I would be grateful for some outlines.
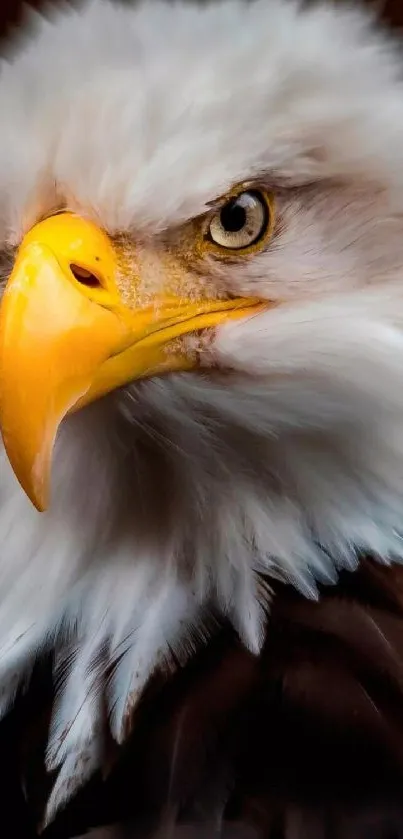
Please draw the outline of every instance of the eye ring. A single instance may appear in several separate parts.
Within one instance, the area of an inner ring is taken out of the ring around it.
[[[228,197],[209,217],[206,239],[209,248],[223,255],[243,255],[261,250],[271,237],[274,226],[274,198],[271,194],[263,190],[252,188],[248,189],[244,189]]]

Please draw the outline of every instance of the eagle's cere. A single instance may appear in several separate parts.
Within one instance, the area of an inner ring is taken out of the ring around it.
[[[196,645],[207,642],[224,616],[255,655],[270,632],[270,579],[288,580],[308,597],[316,597],[318,583],[335,583],[340,568],[354,570],[365,553],[384,563],[402,560],[403,448],[403,79],[400,53],[363,13],[320,3],[309,6],[286,0],[227,1],[210,4],[144,2],[122,6],[103,0],[92,0],[44,18],[32,15],[26,38],[7,51],[0,68],[0,247],[13,264],[5,279],[0,311],[0,421],[3,440],[0,480],[0,698],[4,714],[41,651],[54,650],[56,697],[49,733],[46,767],[58,771],[47,811],[47,820],[103,761],[104,711],[114,740],[125,740],[128,719],[153,671],[187,662]]]

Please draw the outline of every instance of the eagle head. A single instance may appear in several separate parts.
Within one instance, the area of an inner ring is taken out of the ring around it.
[[[385,562],[402,559],[403,445],[403,92],[401,59],[395,47],[365,14],[320,3],[309,7],[284,0],[206,4],[150,2],[121,6],[105,0],[89,0],[74,8],[28,19],[24,38],[8,46],[0,72],[0,244],[3,287],[0,311],[0,422],[2,434],[0,485],[0,699],[3,713],[42,650],[54,651],[56,695],[47,750],[47,768],[60,771],[48,806],[48,819],[102,761],[104,707],[113,737],[121,743],[151,673],[184,662],[224,617],[231,622],[244,644],[256,654],[269,630],[270,578],[285,579],[313,598],[317,582],[335,582],[339,568],[354,569],[363,553]]]

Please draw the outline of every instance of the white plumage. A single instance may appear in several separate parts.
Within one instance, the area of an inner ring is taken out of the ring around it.
[[[48,809],[48,819],[102,759],[101,696],[105,691],[112,733],[121,742],[127,715],[155,667],[171,663],[171,649],[183,661],[214,626],[215,614],[228,614],[245,644],[257,654],[266,628],[267,591],[262,590],[257,571],[287,578],[312,597],[316,581],[335,581],[338,567],[356,568],[361,553],[371,553],[384,562],[402,559],[403,443],[403,100],[402,67],[398,52],[361,13],[319,5],[307,10],[292,2],[227,2],[204,6],[147,2],[122,9],[104,0],[93,0],[76,9],[44,20],[32,15],[30,36],[2,61],[0,80],[0,229],[6,257],[32,225],[55,210],[67,208],[136,243],[139,259],[152,253],[152,276],[158,286],[166,252],[173,253],[182,228],[237,183],[259,180],[276,195],[278,226],[267,249],[248,260],[218,261],[209,256],[193,269],[230,294],[256,295],[277,305],[263,314],[223,327],[198,348],[205,374],[175,374],[130,385],[63,422],[53,469],[53,501],[48,513],[36,513],[18,484],[3,450],[0,459],[0,676],[3,713],[39,650],[54,648],[59,690],[49,736],[48,767],[61,769]]]

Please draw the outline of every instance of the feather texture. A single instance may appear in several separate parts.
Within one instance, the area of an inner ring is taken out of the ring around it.
[[[278,733],[261,716],[258,734],[249,709],[237,700],[259,680],[262,708],[273,710],[277,690],[283,698],[279,730],[296,730],[291,708],[309,731],[310,717],[325,705],[323,725],[359,716],[362,730],[400,754],[400,732],[395,705],[400,700],[400,621],[373,608],[336,603],[332,613],[327,589],[316,611],[288,592],[279,603],[289,604],[303,638],[315,631],[319,650],[324,636],[338,653],[331,667],[313,656],[283,667],[278,682],[269,650],[277,629],[270,616],[273,586],[288,582],[312,600],[344,570],[356,570],[364,553],[383,566],[403,560],[403,330],[401,277],[403,262],[403,77],[400,51],[364,13],[319,3],[314,6],[280,0],[199,5],[152,3],[116,6],[105,0],[93,0],[45,19],[32,15],[26,36],[2,60],[0,80],[0,245],[5,254],[13,253],[24,232],[39,219],[62,208],[87,216],[131,246],[133,274],[141,264],[149,289],[158,289],[168,259],[183,262],[178,242],[222,194],[239,182],[257,182],[276,198],[274,239],[254,259],[224,260],[200,255],[193,238],[186,260],[189,284],[202,280],[222,295],[254,294],[271,304],[266,313],[222,328],[197,345],[199,371],[133,384],[65,421],[56,445],[51,511],[39,517],[18,486],[3,449],[0,453],[0,656],[1,710],[5,713],[38,657],[53,653],[55,682],[46,761],[54,785],[45,819],[49,821],[90,774],[103,767],[112,737],[116,748],[130,733],[146,739],[141,710],[156,671],[180,671],[171,682],[183,686],[172,722],[150,716],[151,739],[135,777],[147,813],[173,824],[200,809],[210,812],[210,827],[223,819],[248,743],[234,739],[231,725],[239,713],[258,750],[246,785],[260,782],[265,796],[278,775],[266,773],[265,758],[270,749],[282,767]],[[381,655],[390,688],[387,725],[369,668]],[[207,644],[206,657],[193,684],[187,664]],[[298,639],[284,615],[279,624],[290,641],[289,658]],[[339,618],[346,610],[351,636],[343,638]],[[362,671],[343,663],[343,643]],[[217,729],[226,743],[215,762]],[[303,626],[316,615],[327,627]],[[258,788],[249,809],[262,806]],[[225,683],[221,657],[230,656]],[[149,761],[158,766],[147,786]]]
[[[262,654],[258,659],[242,649],[227,625],[175,675],[159,670],[135,713],[136,721],[125,747],[119,747],[104,781],[96,777],[45,832],[44,839],[69,839],[98,824],[115,839],[144,839],[169,835],[179,839],[206,839],[215,833],[224,839],[305,839],[312,836],[319,839],[379,839],[400,834],[403,824],[400,789],[403,775],[402,674],[403,578],[401,569],[387,569],[367,560],[354,575],[343,573],[337,587],[322,588],[320,603],[310,602],[287,586],[276,583],[269,632]],[[46,725],[39,728],[35,700],[24,698],[18,707],[19,723],[16,732],[24,748],[23,769],[28,798],[39,814],[46,802],[50,782],[40,769],[46,745]],[[36,674],[31,688],[35,695],[40,683],[43,703],[47,683]],[[28,741],[25,727],[29,719],[37,721]]]

